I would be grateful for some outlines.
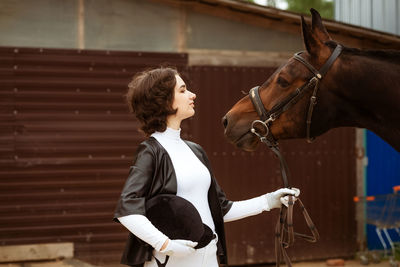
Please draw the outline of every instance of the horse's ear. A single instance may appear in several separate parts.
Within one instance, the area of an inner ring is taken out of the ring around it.
[[[312,54],[313,46],[314,48],[315,43],[314,39],[312,35],[311,30],[307,24],[306,23],[303,16],[301,16],[301,25],[303,41],[304,44],[306,49],[309,54]]]
[[[319,12],[312,8],[311,7],[310,11],[312,15],[312,30],[314,35],[323,43],[327,41],[331,40],[331,38],[328,33],[325,27],[322,22],[322,19],[319,13]]]
[[[322,24],[322,20],[319,14],[315,9],[311,9],[312,15],[312,27],[308,26],[303,16],[301,16],[301,25],[303,40],[306,49],[310,55],[319,56],[321,52],[328,48],[323,44],[327,41],[331,39],[330,38],[326,30]]]

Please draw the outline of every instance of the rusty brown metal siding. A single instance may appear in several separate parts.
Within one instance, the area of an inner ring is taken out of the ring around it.
[[[115,264],[119,261],[127,234],[121,226],[111,221],[114,208],[125,179],[137,145],[143,138],[136,130],[138,124],[128,113],[123,97],[127,84],[134,72],[166,61],[182,69],[188,84],[197,94],[195,117],[184,124],[185,136],[201,144],[208,153],[217,178],[231,200],[240,200],[259,195],[280,187],[279,163],[266,148],[261,147],[255,152],[249,153],[238,150],[224,140],[221,117],[242,95],[241,91],[263,82],[274,70],[270,68],[222,67],[187,67],[187,54],[147,53],[14,48],[0,48],[0,112],[0,244],[5,245],[50,242],[74,241],[76,257],[97,264]],[[327,257],[350,256],[355,250],[355,232],[354,209],[351,198],[355,193],[354,129],[341,129],[329,132],[310,146],[303,141],[281,142],[293,176],[292,184],[302,189],[302,198],[321,234],[321,240],[316,244],[297,243],[290,253],[293,259],[315,259]],[[273,233],[277,210],[240,221],[226,224],[230,264],[274,262]],[[300,231],[306,231],[299,216],[294,225]]]
[[[312,144],[308,144],[303,140],[293,140],[281,142],[281,149],[288,162],[292,175],[291,185],[302,189],[302,199],[321,234],[321,240],[313,245],[298,240],[289,252],[293,260],[305,260],[331,257],[352,256],[356,248],[356,228],[352,198],[355,194],[356,175],[355,170],[355,129],[335,129],[320,137]],[[240,90],[247,91],[253,86],[262,84],[275,70],[268,68],[258,68],[214,67],[204,66],[190,68],[194,89],[198,96],[196,103],[196,115],[193,121],[193,138],[205,148],[211,161],[217,178],[231,200],[240,200],[250,198],[276,189],[282,186],[278,161],[267,148],[261,146],[254,152],[246,152],[239,150],[228,144],[223,135],[222,117],[243,95]],[[274,262],[274,226],[279,212],[275,210],[254,217],[226,224],[230,264],[245,264]],[[295,219],[295,230],[308,234],[303,218],[297,213]]]
[[[128,112],[123,96],[126,91],[127,85],[134,73],[144,68],[168,62],[179,67],[186,67],[188,55],[182,54],[145,53],[14,48],[0,48],[0,107],[1,111],[0,130],[0,245],[74,241],[76,257],[93,263],[118,262],[122,252],[127,233],[122,227],[112,221],[113,211],[125,179],[137,145],[142,138],[136,129],[138,124]]]

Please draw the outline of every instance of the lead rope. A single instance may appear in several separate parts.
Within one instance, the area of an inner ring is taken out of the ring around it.
[[[282,205],[280,209],[280,214],[275,229],[275,247],[276,267],[279,267],[283,256],[285,262],[288,267],[292,267],[291,261],[285,249],[294,244],[294,237],[296,236],[309,242],[316,242],[319,238],[319,234],[313,222],[299,197],[296,202],[299,204],[306,223],[310,230],[312,235],[301,234],[294,232],[293,223],[293,210],[295,202],[293,195],[289,195],[288,206]],[[280,162],[280,167],[282,179],[285,187],[290,189],[289,180],[290,175],[287,163],[282,155],[276,142],[272,142],[265,137],[260,137],[260,140],[270,148],[278,158]]]
[[[162,263],[154,256],[153,256],[156,262],[158,267],[166,267],[167,262],[168,263],[169,258],[168,254],[165,259],[164,263]]]

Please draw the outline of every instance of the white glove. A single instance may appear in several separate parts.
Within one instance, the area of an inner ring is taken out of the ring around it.
[[[274,208],[280,208],[283,203],[286,206],[288,206],[288,201],[289,199],[287,195],[292,195],[296,197],[300,196],[300,190],[296,188],[288,189],[290,188],[282,188],[273,192],[265,194],[266,201],[268,206],[268,210],[270,210]]]
[[[160,251],[161,252],[166,254],[167,255],[177,257],[183,257],[187,256],[195,251],[194,247],[199,243],[188,240],[174,239],[176,240],[168,240],[168,244],[166,248]]]

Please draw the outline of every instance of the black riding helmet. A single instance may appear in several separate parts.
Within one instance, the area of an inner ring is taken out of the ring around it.
[[[181,197],[170,194],[160,194],[146,201],[146,216],[153,224],[157,228],[171,239],[181,239],[190,240],[198,243],[195,249],[198,249],[206,246],[213,238],[213,232],[207,225],[203,224],[199,213],[192,203]]]

